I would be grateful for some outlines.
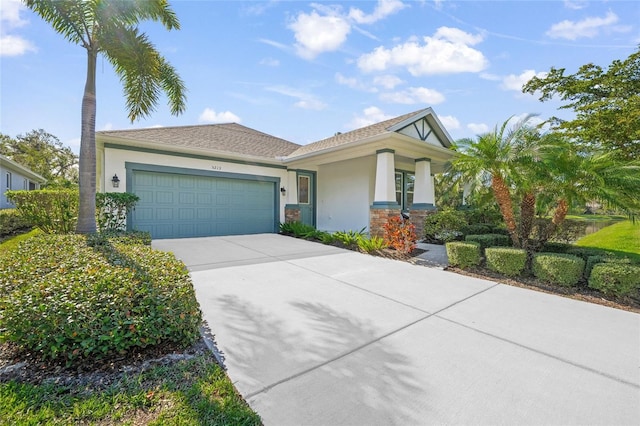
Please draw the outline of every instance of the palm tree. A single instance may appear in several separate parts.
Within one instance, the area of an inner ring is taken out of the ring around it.
[[[464,139],[456,142],[455,148],[460,154],[452,160],[450,167],[453,175],[464,182],[471,182],[481,186],[490,186],[514,246],[520,246],[520,239],[513,206],[512,192],[511,188],[517,182],[525,180],[518,166],[524,156],[526,146],[524,142],[531,128],[528,124],[534,115],[527,115],[510,128],[509,125],[511,118],[504,122],[498,129],[497,125],[492,132],[477,136],[476,140]]]
[[[160,21],[167,30],[179,29],[178,19],[166,0],[24,0],[25,4],[46,21],[69,41],[83,47],[87,52],[87,71],[81,113],[81,141],[79,161],[79,176],[80,198],[78,222],[76,232],[81,233],[94,233],[96,229],[95,211],[96,171],[95,121],[96,113],[96,65],[98,54],[103,54],[113,66],[123,84],[129,118],[132,122],[153,112],[161,91],[166,93],[172,114],[176,115],[184,112],[186,99],[184,84],[175,70],[156,49],[145,33],[140,33],[136,25],[145,20]]]

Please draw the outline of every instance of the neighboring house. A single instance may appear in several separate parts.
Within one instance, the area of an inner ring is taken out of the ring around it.
[[[400,215],[401,210],[409,212],[412,220],[421,230],[423,217],[435,208],[433,174],[442,172],[444,165],[455,154],[450,148],[452,141],[431,107],[302,146],[237,124],[223,124],[97,132],[98,191],[125,191],[137,194],[141,199],[127,221],[130,228],[149,231],[154,238],[169,238],[277,232],[280,222],[297,220],[328,231],[365,229],[377,236],[388,217]]]
[[[0,154],[0,209],[14,208],[13,204],[8,201],[5,194],[9,190],[32,190],[39,189],[41,184],[45,184],[45,179],[41,176],[33,172],[27,168],[13,161]]]

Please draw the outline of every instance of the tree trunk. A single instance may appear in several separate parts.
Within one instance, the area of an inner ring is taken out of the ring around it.
[[[86,82],[82,103],[81,120],[81,139],[79,161],[79,212],[76,232],[82,234],[96,233],[96,221],[95,217],[96,203],[96,154],[95,131],[96,105],[96,74],[97,52],[88,47],[88,60]]]
[[[492,188],[510,236],[515,247],[519,247],[520,246],[516,224],[514,216],[512,203],[509,190],[503,179],[495,173],[492,178]]]
[[[557,229],[564,221],[568,212],[569,207],[566,199],[563,198],[558,200],[558,204],[554,212],[553,218],[547,227],[542,237],[540,242],[540,246],[544,245],[553,235]]]
[[[529,239],[533,224],[535,213],[536,196],[531,192],[527,192],[523,197],[520,208],[520,236],[521,248],[522,248],[528,251],[529,247]]]

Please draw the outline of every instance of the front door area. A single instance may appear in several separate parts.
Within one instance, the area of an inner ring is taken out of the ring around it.
[[[298,203],[300,210],[300,221],[305,224],[315,226],[315,184],[314,173],[310,172],[303,172],[299,171],[297,175],[298,183],[297,181],[298,193]]]

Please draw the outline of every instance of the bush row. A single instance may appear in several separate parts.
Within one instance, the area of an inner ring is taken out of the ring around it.
[[[640,290],[640,265],[634,265],[630,260],[607,256],[603,254],[592,255],[603,251],[579,248],[575,250],[576,254],[545,252],[535,254],[532,260],[531,271],[534,276],[544,282],[567,287],[575,286],[582,280],[586,280],[588,287],[598,290],[607,295],[626,296]],[[521,249],[502,247],[486,247],[484,251],[486,267],[491,270],[512,277],[521,275],[526,271],[527,255],[525,251]],[[481,242],[468,239],[464,242],[450,242],[445,245],[450,265],[465,268],[481,265],[483,249]]]
[[[4,210],[0,210],[0,239],[9,236],[28,231],[34,226],[29,221],[25,219],[14,209],[6,209]]]
[[[86,358],[103,359],[139,348],[170,343],[187,346],[197,339],[202,318],[189,275],[184,265],[171,254],[154,250],[148,244],[148,234],[138,233],[133,235],[90,236],[70,235],[40,235],[22,242],[17,249],[0,253],[0,341],[9,341],[46,359],[61,361],[70,364]]]

